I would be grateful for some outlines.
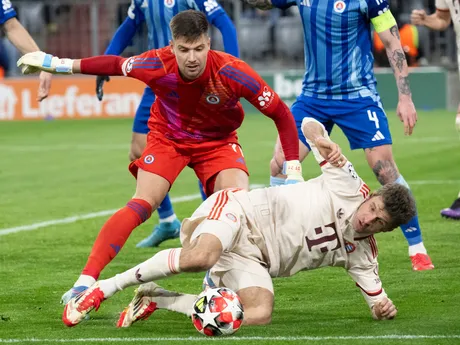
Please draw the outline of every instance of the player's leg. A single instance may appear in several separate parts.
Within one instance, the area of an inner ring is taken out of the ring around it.
[[[192,155],[190,166],[195,172],[204,187],[205,194],[209,196],[217,191],[229,188],[236,188],[248,190],[249,186],[248,172],[244,158],[243,152],[241,146],[237,143],[235,138],[235,142],[229,143],[225,141],[208,142],[196,147]]]
[[[270,324],[273,307],[273,287],[271,278],[267,272],[267,268],[252,259],[246,258],[231,252],[222,254],[217,262],[206,274],[203,285],[204,291],[208,288],[226,287],[236,292],[240,296],[244,309],[244,324]],[[129,305],[123,311],[117,324],[118,327],[128,327],[138,320],[146,320],[155,310],[164,309],[181,313],[190,316],[192,312],[192,306],[198,295],[180,293],[166,290],[154,283],[148,283],[140,286],[136,291],[135,296]],[[245,253],[257,256],[261,255],[258,247],[252,246],[258,253]]]
[[[180,222],[175,214],[169,195],[168,193],[157,209],[159,217],[159,224],[155,226],[151,234],[146,238],[137,244],[137,247],[153,247],[157,246],[162,242],[168,239],[179,237]],[[148,123],[151,107],[155,100],[155,96],[150,87],[146,87],[140,104],[136,112],[133,124],[131,145],[130,147],[129,158],[131,162],[137,159],[141,156],[146,144],[147,134],[149,132]]]
[[[366,97],[356,100],[344,101],[331,105],[332,112],[336,108],[339,115],[335,116],[334,120],[343,131],[349,141],[351,149],[364,149],[368,163],[381,185],[395,182],[403,185],[410,189],[404,178],[400,173],[394,160],[391,146],[392,141],[387,119],[378,96],[373,97]],[[410,222],[400,227],[409,245],[409,255],[412,261],[413,270],[424,270],[434,268],[424,246],[422,239],[421,231],[417,214]]]
[[[456,220],[460,220],[460,192],[457,198],[449,208],[444,208],[446,209],[441,210],[441,216],[447,218],[453,219]]]
[[[102,270],[118,253],[130,235],[132,230],[149,218],[152,211],[156,209],[164,198],[170,187],[178,175],[188,163],[188,158],[178,154],[169,141],[149,134],[148,144],[140,160],[130,163],[130,170],[137,178],[136,193],[126,206],[119,210],[105,223],[97,237],[86,265],[80,277],[74,284],[74,288],[68,291],[61,299],[64,304],[71,298],[94,283]]]
[[[304,117],[313,117],[325,125],[329,132],[332,128],[332,123],[329,123],[327,117],[321,114],[315,106],[312,99],[306,96],[300,95],[291,107],[291,111],[295,119],[299,138],[299,159],[301,163],[305,159],[309,152],[309,147],[302,132],[301,125]],[[285,158],[279,137],[278,137],[275,145],[273,157],[270,163],[270,185],[272,186],[281,185],[285,183],[286,176],[282,172]]]
[[[82,321],[86,314],[98,307],[102,301],[111,297],[117,292],[131,286],[166,278],[180,272],[197,272],[209,270],[218,260],[223,250],[229,250],[234,237],[238,232],[241,224],[239,219],[229,219],[220,214],[230,212],[240,217],[243,213],[240,205],[232,199],[231,191],[222,191],[209,198],[194,214],[191,218],[185,219],[182,227],[184,247],[162,250],[146,261],[114,277],[96,282],[84,292],[69,301],[64,309],[63,320],[66,325],[71,326],[75,325]]]

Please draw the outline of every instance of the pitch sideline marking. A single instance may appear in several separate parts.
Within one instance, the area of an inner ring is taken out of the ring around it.
[[[460,335],[398,335],[365,336],[291,336],[287,337],[283,336],[273,337],[269,337],[251,336],[215,338],[211,337],[179,337],[135,338],[86,338],[64,339],[44,339],[36,338],[14,339],[0,339],[0,343],[21,343],[25,342],[38,343],[61,343],[84,342],[88,342],[92,341],[96,342],[157,342],[180,341],[208,342],[213,341],[252,341],[257,340],[268,341],[314,341],[337,340],[403,340],[426,339],[460,339]]]
[[[50,226],[64,224],[74,223],[81,220],[91,219],[110,215],[119,210],[117,209],[109,209],[111,210],[106,210],[73,216],[60,219],[56,219],[20,226],[2,229],[0,231],[0,236],[23,231],[31,231]],[[193,194],[176,197],[171,198],[171,202],[175,203],[179,203],[191,201],[196,200],[201,198],[201,194]],[[265,185],[257,184],[251,184],[250,188],[257,188],[262,187]]]

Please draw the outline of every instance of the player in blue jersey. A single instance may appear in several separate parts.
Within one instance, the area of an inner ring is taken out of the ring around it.
[[[230,18],[216,0],[131,0],[131,4],[128,10],[128,16],[118,29],[105,52],[108,55],[120,55],[129,44],[140,26],[145,22],[147,24],[148,32],[149,49],[157,49],[167,46],[172,38],[169,24],[173,16],[182,11],[192,9],[202,11],[206,16],[208,21],[220,30],[223,40],[225,51],[234,56],[239,57],[236,29]],[[158,208],[160,223],[147,238],[137,244],[138,247],[153,247],[168,239],[179,237],[180,223],[174,212],[168,194],[164,200]],[[147,134],[149,130],[147,124],[150,114],[150,108],[155,100],[155,95],[147,85],[140,104],[135,115],[129,159],[132,161],[140,157],[145,146]],[[96,90],[99,101],[103,96],[103,81],[110,81],[108,76],[97,76]],[[203,199],[206,198],[200,184],[200,189]]]
[[[245,0],[248,4],[263,9],[275,7],[284,9],[296,5],[300,12],[304,28],[306,72],[302,90],[291,110],[298,124],[301,152],[301,161],[309,153],[309,147],[300,132],[303,117],[312,117],[323,123],[330,133],[334,124],[340,127],[349,140],[351,149],[363,149],[369,165],[382,185],[393,182],[397,182],[410,188],[394,162],[392,151],[392,141],[386,116],[377,90],[373,67],[374,58],[372,54],[371,23],[385,46],[388,57],[396,79],[399,98],[397,113],[404,126],[405,135],[411,135],[417,120],[416,110],[412,101],[408,75],[408,66],[400,40],[397,24],[389,8],[388,0]],[[417,215],[409,223],[401,227],[409,245],[409,254],[414,270],[426,270],[434,268],[424,246]],[[283,159],[281,146],[278,139],[271,165],[271,185],[281,184],[284,179],[281,170]]]
[[[40,50],[34,40],[17,19],[17,14],[9,0],[2,0],[0,8],[0,25],[11,43],[23,54]],[[36,100],[41,101],[47,97],[51,86],[51,74],[46,72],[41,72],[39,77],[40,81]]]

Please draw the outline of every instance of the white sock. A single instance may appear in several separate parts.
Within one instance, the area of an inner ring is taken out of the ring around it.
[[[418,244],[409,246],[409,256],[413,256],[419,253],[423,254],[427,254],[427,252],[424,246],[423,242],[419,243]]]
[[[83,286],[87,286],[88,287],[94,284],[96,281],[92,276],[86,275],[80,275],[80,276],[74,284],[73,287]]]
[[[170,223],[174,221],[174,220],[178,218],[177,217],[174,213],[173,215],[167,217],[163,219],[159,219],[159,222],[162,223]]]
[[[165,278],[180,272],[179,263],[180,255],[182,248],[173,248],[160,251],[151,258],[136,266],[128,270],[109,279],[99,281],[100,287],[106,299],[110,297],[118,291],[120,291],[130,286],[136,285]]]
[[[190,316],[193,310],[193,305],[196,300],[197,295],[187,294],[182,294],[165,290],[164,291],[168,292],[164,295],[170,295],[168,296],[160,296],[154,297],[154,300],[157,304],[157,308],[176,312],[184,314]]]

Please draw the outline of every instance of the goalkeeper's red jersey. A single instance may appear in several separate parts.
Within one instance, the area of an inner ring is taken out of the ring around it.
[[[173,140],[196,142],[236,138],[236,129],[240,127],[244,117],[244,112],[239,99],[244,97],[261,112],[272,119],[276,124],[285,155],[287,160],[298,160],[298,137],[296,125],[292,115],[287,107],[265,81],[245,62],[226,53],[210,50],[208,54],[207,63],[203,74],[195,80],[188,82],[181,78],[175,56],[168,47],[148,51],[140,55],[127,58],[104,56],[82,59],[81,64],[81,73],[104,75],[123,75],[141,80],[153,89],[157,99],[152,106],[148,124],[151,131],[162,133],[167,138]]]

